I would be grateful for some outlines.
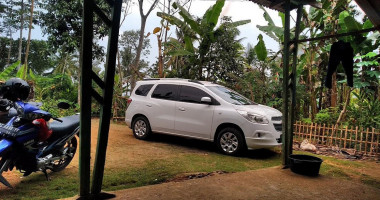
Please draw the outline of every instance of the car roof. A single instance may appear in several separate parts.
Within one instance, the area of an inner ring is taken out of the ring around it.
[[[153,83],[151,84],[160,83],[190,83],[191,85],[196,84],[205,85],[203,86],[219,85],[208,81],[201,81],[189,79],[175,78],[151,78],[149,79],[144,79],[140,81],[137,82],[140,84],[148,83],[146,84]],[[192,83],[194,84],[191,84]]]

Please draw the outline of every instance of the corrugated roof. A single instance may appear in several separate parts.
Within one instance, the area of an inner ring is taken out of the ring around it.
[[[287,0],[248,0],[250,1],[258,4],[271,9],[282,12],[285,12],[285,1]],[[317,3],[316,0],[291,0],[291,9],[293,9],[297,8],[299,4],[308,5],[310,5],[316,7],[320,7],[320,3]]]
[[[380,26],[380,1],[378,0],[355,0],[356,2],[365,13],[373,24],[376,26]]]
[[[380,27],[380,1],[378,0],[355,0],[357,4],[358,4],[368,17],[375,26]],[[287,0],[248,0],[250,1],[271,9],[282,12],[286,11],[285,10],[285,1]],[[291,9],[295,9],[300,4],[306,5],[310,5],[316,7],[321,7],[320,3],[319,3],[315,0],[291,0]]]

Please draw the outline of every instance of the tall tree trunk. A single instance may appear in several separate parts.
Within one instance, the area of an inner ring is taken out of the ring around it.
[[[10,22],[8,26],[9,42],[9,47],[8,52],[6,65],[9,66],[10,62],[11,52],[13,43],[12,32],[12,27]],[[11,8],[9,10],[10,13],[9,14],[10,18],[13,19],[13,9],[11,5]]]
[[[119,72],[119,76],[120,88],[122,92],[123,82],[123,75],[122,66],[120,60],[120,52],[118,48],[117,53],[117,64]]]
[[[19,39],[18,54],[18,61],[20,61],[20,66],[19,64],[18,69],[21,65],[21,61],[22,47],[22,35],[24,23],[23,18],[23,16],[24,12],[23,14],[24,5],[23,0],[21,2],[21,9],[20,24],[21,24],[20,27],[20,35]]]
[[[307,65],[308,69],[308,82],[307,80],[308,86],[308,90],[310,97],[309,95],[310,101],[311,111],[309,117],[312,119],[310,120],[314,120],[315,112],[316,109],[315,108],[316,106],[314,102],[315,102],[314,85],[312,77],[312,70],[314,58],[314,53],[312,49],[310,52],[309,50],[309,54],[310,56],[309,61]]]
[[[331,102],[330,106],[332,107],[336,107],[337,103],[337,86],[336,73],[334,73],[332,78],[332,82],[331,97]]]
[[[266,87],[266,77],[265,72],[266,68],[264,63],[261,63],[262,65],[261,77],[263,89],[264,88]],[[265,96],[266,92],[262,92],[262,103],[265,104],[266,104],[266,98]]]
[[[28,57],[30,45],[31,35],[32,26],[33,18],[34,1],[35,0],[31,0],[30,16],[29,23],[29,28],[27,44],[25,55],[24,67],[23,74],[23,79],[27,79],[26,78],[28,63]]]
[[[343,119],[345,114],[347,110],[347,106],[349,105],[350,101],[350,95],[352,90],[353,90],[352,88],[348,88],[347,95],[346,93],[346,98],[344,106],[340,114],[336,123],[338,125],[342,119]]]
[[[10,30],[9,32],[10,36],[9,40],[10,38],[8,53],[6,65],[9,66],[10,62],[11,52],[13,43],[13,39],[11,35],[12,35]]]
[[[158,74],[160,78],[161,78],[165,77],[163,75],[163,61],[162,50],[162,46],[160,36],[162,34],[158,35],[157,34],[158,48],[159,57],[158,60]]]
[[[139,42],[138,47],[136,52],[136,56],[134,62],[133,66],[132,64],[131,77],[131,89],[132,91],[136,84],[136,75],[140,61],[141,54],[143,45],[143,42],[145,35],[144,36],[146,22],[147,18],[156,5],[158,1],[159,0],[155,0],[151,6],[146,14],[143,13],[143,0],[138,0],[139,5],[139,9],[141,18],[141,22],[139,38]]]

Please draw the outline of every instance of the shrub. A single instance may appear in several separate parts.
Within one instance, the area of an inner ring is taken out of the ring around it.
[[[320,124],[335,124],[338,118],[340,113],[339,112],[339,107],[329,107],[331,108],[324,109],[317,113],[315,117],[314,122]]]

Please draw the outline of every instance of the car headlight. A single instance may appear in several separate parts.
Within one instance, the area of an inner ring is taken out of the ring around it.
[[[236,111],[249,121],[254,123],[267,124],[269,123],[268,119],[264,116],[261,115],[248,112],[246,111],[238,110]]]

